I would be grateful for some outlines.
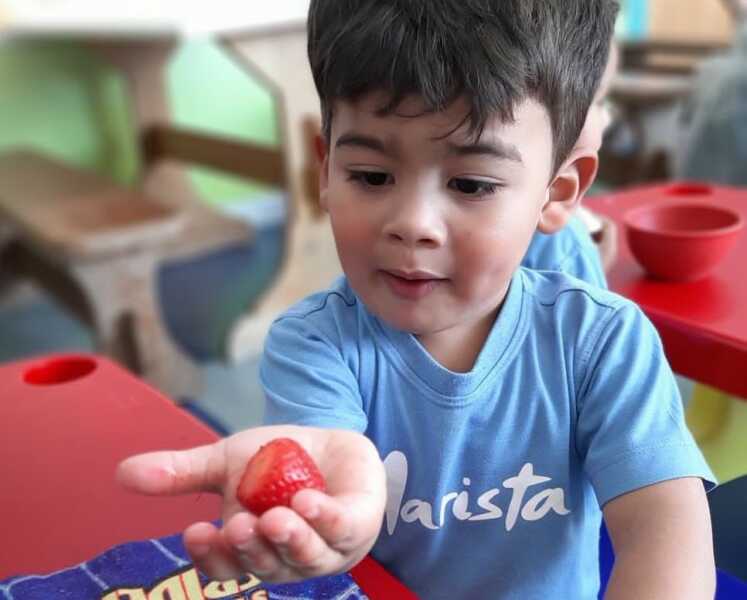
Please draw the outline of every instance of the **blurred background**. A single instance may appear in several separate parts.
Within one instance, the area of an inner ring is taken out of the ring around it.
[[[257,359],[267,325],[282,307],[329,282],[339,270],[331,239],[315,202],[313,137],[318,130],[318,107],[305,57],[304,0],[282,0],[272,3],[129,1],[126,8],[110,3],[75,0],[0,0],[0,362],[67,350],[105,350],[223,433],[258,424],[263,403],[257,380]],[[623,0],[616,33],[622,59],[608,99],[614,119],[603,144],[599,177],[593,195],[651,182],[693,177],[737,185],[741,183],[697,156],[684,156],[682,139],[692,129],[694,92],[704,67],[733,50],[740,26],[727,0]],[[710,461],[723,479],[747,472],[745,404],[717,390],[701,388],[697,414],[689,415]],[[121,215],[123,193],[136,194],[141,213]],[[689,403],[697,386],[680,379],[684,400]],[[79,210],[99,211],[94,224],[81,220]],[[732,153],[738,172],[747,172],[747,165]],[[105,210],[95,196],[115,198]],[[729,128],[747,129],[747,122],[729,122]]]

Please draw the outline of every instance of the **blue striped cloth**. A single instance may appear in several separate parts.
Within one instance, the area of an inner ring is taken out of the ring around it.
[[[235,600],[366,600],[366,596],[349,574],[319,578],[291,584],[266,584],[255,578],[223,582],[211,581],[197,572],[187,555],[179,533],[168,537],[119,545],[83,563],[47,575],[18,575],[0,582],[0,600],[206,600],[220,598]],[[718,571],[716,600],[743,599],[747,597],[747,585],[722,571]],[[600,573],[603,584],[599,597],[603,595],[614,561],[611,544],[606,530],[602,527],[600,549]]]
[[[206,600],[216,598],[248,600],[290,600],[332,599],[361,600],[367,598],[348,574],[321,578],[290,584],[265,584],[255,577],[238,581],[214,582],[199,574],[189,560],[179,534],[168,537],[119,545],[83,563],[47,575],[19,575],[0,582],[0,600]]]

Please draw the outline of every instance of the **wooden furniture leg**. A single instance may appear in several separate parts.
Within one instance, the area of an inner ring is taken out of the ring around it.
[[[155,279],[157,266],[170,256],[173,246],[190,246],[193,238],[184,232],[184,216],[178,211],[160,204],[158,200],[120,187],[99,176],[78,170],[33,152],[19,151],[0,155],[0,220],[18,232],[0,256],[13,275],[31,278],[39,283],[70,308],[84,321],[92,324],[99,349],[120,360],[132,370],[176,399],[199,392],[197,368],[185,354],[174,345],[161,320]]]
[[[176,401],[183,400],[200,390],[200,370],[174,343],[164,324],[158,300],[156,285],[156,272],[161,258],[148,253],[138,256],[135,260],[131,257],[99,263],[77,263],[71,270],[74,278],[88,297],[99,349],[109,355],[118,359]]]
[[[274,98],[276,104],[289,192],[284,256],[281,268],[272,286],[245,317],[238,322],[231,335],[228,352],[231,358],[236,361],[248,355],[255,355],[261,351],[267,330],[278,314],[293,303],[313,292],[328,286],[342,272],[327,217],[320,212],[316,193],[312,196],[309,187],[309,126],[320,119],[319,103],[306,55],[306,31],[303,25],[281,30],[277,29],[229,37],[223,40],[224,46],[247,72],[264,83]]]

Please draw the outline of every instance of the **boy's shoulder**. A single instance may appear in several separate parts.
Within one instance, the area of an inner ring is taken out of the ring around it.
[[[517,300],[524,308],[518,310],[514,325],[523,331],[533,331],[535,335],[546,329],[560,335],[563,339],[572,338],[583,344],[598,336],[607,326],[628,328],[625,324],[643,324],[648,320],[635,303],[615,293],[564,273],[553,271],[538,271],[521,267],[514,275],[512,286],[523,300]],[[341,276],[328,288],[306,297],[290,307],[275,320],[271,331],[295,331],[297,335],[319,335],[335,346],[347,345],[353,336],[360,343],[360,336],[364,331],[366,337],[379,335],[380,326],[359,300],[345,277]],[[637,327],[638,331],[629,331],[629,335],[646,334]]]
[[[275,323],[291,319],[299,320],[319,324],[331,321],[338,321],[342,319],[357,318],[360,309],[359,300],[349,285],[345,276],[340,276],[326,289],[311,294],[292,305],[275,319]]]
[[[625,308],[635,311],[641,310],[633,302],[618,294],[562,272],[554,271],[541,271],[520,267],[514,279],[522,288],[530,302],[543,307],[551,307],[563,303],[573,312],[578,313],[582,306],[587,306],[590,311],[615,312]],[[366,312],[345,277],[341,276],[326,289],[307,296],[284,311],[276,320],[300,319],[312,322],[337,321],[352,318],[358,319],[361,313]]]
[[[580,315],[584,313],[602,313],[609,314],[628,311],[639,312],[640,310],[635,303],[616,293],[563,272],[555,271],[539,271],[522,267],[520,271],[525,292],[529,298],[537,307],[552,308],[563,307],[562,315]]]
[[[618,294],[560,272],[548,271],[537,271],[522,268],[520,273],[523,280],[525,313],[523,318],[529,335],[540,341],[553,340],[567,349],[574,349],[572,355],[580,357],[582,363],[589,361],[596,353],[594,349],[613,340],[614,352],[627,356],[631,352],[635,352],[640,344],[653,344],[658,347],[660,343],[658,333],[649,319],[634,302]]]

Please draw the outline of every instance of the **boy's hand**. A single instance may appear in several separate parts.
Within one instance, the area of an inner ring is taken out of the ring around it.
[[[213,492],[223,495],[223,526],[220,530],[210,523],[196,523],[186,529],[183,537],[185,546],[197,568],[216,580],[238,579],[249,572],[269,582],[291,581],[346,571],[359,561],[371,548],[379,532],[383,516],[386,496],[384,468],[376,449],[368,439],[356,432],[291,426],[274,426],[249,429],[209,445],[182,451],[155,452],[128,458],[119,465],[116,478],[128,489],[150,495],[170,495],[197,492]],[[272,508],[259,517],[246,511],[236,499],[236,490],[247,463],[263,444],[280,437],[290,437],[299,442],[310,454],[326,479],[327,493],[309,489],[300,491],[293,497],[291,508],[279,507]]]

